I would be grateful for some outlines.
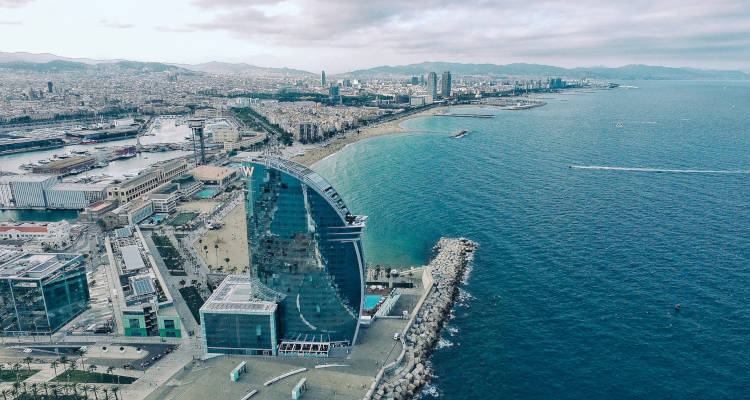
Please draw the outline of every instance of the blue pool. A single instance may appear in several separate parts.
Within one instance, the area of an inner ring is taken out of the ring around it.
[[[384,296],[376,295],[366,295],[364,308],[369,310],[370,309],[374,308],[377,304],[382,298]]]
[[[200,198],[201,199],[211,198],[215,195],[216,191],[215,190],[205,189],[197,194],[196,197]]]

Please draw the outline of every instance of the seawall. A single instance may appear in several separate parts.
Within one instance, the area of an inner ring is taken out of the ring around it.
[[[383,367],[378,373],[363,400],[375,400],[386,399],[403,400],[410,399],[419,394],[422,387],[431,379],[433,372],[425,362],[437,346],[443,325],[449,317],[459,290],[459,286],[466,267],[473,257],[477,244],[465,238],[441,238],[433,249],[435,256],[423,272],[423,281],[425,285],[425,294],[417,304],[410,320],[402,333],[401,341],[403,349],[396,361]]]

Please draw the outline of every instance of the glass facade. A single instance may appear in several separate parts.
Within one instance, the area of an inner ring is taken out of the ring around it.
[[[89,294],[84,263],[81,255],[61,254],[25,254],[4,264],[0,269],[0,302],[2,333],[9,334],[48,334],[55,331],[89,307]]]
[[[313,340],[355,343],[364,289],[363,275],[364,263],[360,235],[364,225],[364,217],[351,215],[343,201],[330,184],[312,170],[294,162],[268,157],[260,157],[243,165],[246,194],[247,226],[250,258],[250,275],[279,296],[279,339],[292,340]]]
[[[205,327],[205,348],[207,353],[238,354],[260,354],[264,352],[272,352],[275,346],[275,336],[273,320],[275,314],[267,315],[259,315],[236,313],[201,312],[201,324]]]

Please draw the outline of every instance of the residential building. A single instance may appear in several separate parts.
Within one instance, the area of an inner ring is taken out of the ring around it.
[[[52,334],[88,308],[90,299],[83,256],[79,254],[47,253],[27,253],[5,262],[0,267],[0,323],[3,335]]]
[[[437,99],[437,75],[435,72],[431,72],[428,74],[427,83],[427,94],[433,98],[433,99]]]
[[[298,127],[298,131],[296,133],[295,138],[300,141],[304,143],[313,142],[319,140],[321,136],[320,134],[319,127],[317,123],[309,122],[301,122]]]
[[[451,96],[451,75],[450,71],[446,71],[442,73],[441,86],[441,93],[442,97],[447,98]]]

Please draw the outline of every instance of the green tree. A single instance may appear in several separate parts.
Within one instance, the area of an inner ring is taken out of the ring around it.
[[[29,372],[31,371],[30,367],[30,363],[35,360],[32,357],[28,356],[23,359],[23,361],[27,364],[27,368]]]
[[[55,377],[57,376],[56,367],[59,366],[60,362],[57,360],[53,360],[50,365],[53,369]]]

